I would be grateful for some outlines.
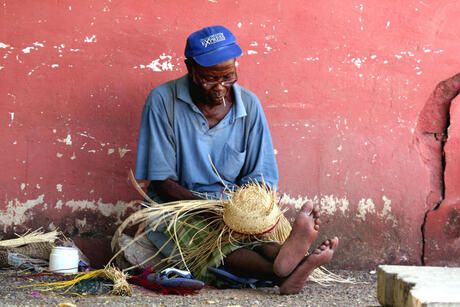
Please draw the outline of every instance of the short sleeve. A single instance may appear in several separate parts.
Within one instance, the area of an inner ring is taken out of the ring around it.
[[[173,104],[175,100],[157,88],[152,91],[148,97],[143,109],[139,132],[136,163],[135,178],[142,180],[162,180],[171,179],[177,181],[175,144],[174,129],[168,119],[168,115],[167,111],[171,109],[167,104]]]

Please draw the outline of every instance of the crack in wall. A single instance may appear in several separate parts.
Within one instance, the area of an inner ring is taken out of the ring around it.
[[[425,133],[425,135],[431,134],[436,141],[440,143],[440,148],[441,150],[439,154],[441,162],[441,170],[439,174],[440,186],[440,195],[441,199],[438,202],[434,203],[434,206],[425,212],[423,222],[421,226],[422,243],[421,264],[425,267],[425,259],[426,241],[425,228],[428,216],[429,213],[438,209],[445,198],[445,182],[444,177],[446,165],[446,162],[444,148],[448,138],[447,129],[446,127],[445,132],[441,134],[437,133]],[[450,121],[447,126],[448,127],[450,125]],[[428,206],[430,203],[428,200]]]
[[[426,226],[427,220],[429,213],[438,209],[445,198],[446,185],[445,180],[446,161],[444,149],[448,139],[448,129],[450,125],[450,108],[452,100],[460,93],[460,73],[450,78],[439,83],[424,106],[419,116],[417,124],[417,133],[414,135],[416,144],[423,161],[430,171],[431,187],[431,191],[427,198],[427,205],[429,208],[425,213],[422,225],[421,224],[422,244],[421,263],[425,266],[426,260],[426,247],[427,249]]]

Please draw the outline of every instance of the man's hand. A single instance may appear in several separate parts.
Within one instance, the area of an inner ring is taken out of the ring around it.
[[[159,195],[161,199],[167,202],[172,201],[180,200],[184,200],[201,199],[200,197],[195,195],[189,190],[183,187],[176,182],[170,179],[167,179],[163,181],[152,181],[152,183]]]

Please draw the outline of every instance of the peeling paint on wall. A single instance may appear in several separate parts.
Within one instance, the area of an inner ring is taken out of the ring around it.
[[[118,150],[120,158],[123,158],[124,157],[126,153],[132,151],[129,149],[123,148],[119,148]]]
[[[9,112],[10,118],[10,123],[8,125],[10,128],[12,126],[14,119],[14,112]]]
[[[35,207],[44,203],[44,194],[40,194],[36,199],[28,200],[22,203],[17,199],[9,201],[6,207],[6,210],[0,211],[0,225],[3,225],[3,231],[6,232],[8,226],[18,225],[22,224],[26,221],[27,217],[25,214],[25,212]]]
[[[58,142],[65,143],[67,145],[72,145],[71,135],[69,133],[66,138],[62,139],[57,139]]]
[[[293,205],[297,210],[301,208],[304,203],[310,202],[316,205],[319,205],[320,212],[331,215],[335,214],[338,209],[344,214],[349,210],[349,201],[345,197],[339,198],[335,196],[331,195],[314,196],[313,198],[305,197],[300,196],[296,198],[292,197],[285,193],[280,199],[280,203],[284,205]]]
[[[96,43],[97,41],[96,35],[95,34],[90,37],[86,36],[84,40],[85,43]]]
[[[141,64],[132,68],[137,69],[145,69],[147,68],[152,70],[153,71],[157,72],[168,71],[172,71],[174,67],[174,66],[171,61],[173,57],[164,53],[163,54],[158,57],[160,58],[155,59],[149,64]]]
[[[398,225],[396,218],[390,214],[391,210],[391,200],[385,196],[382,196],[383,206],[381,213],[376,212],[375,205],[372,199],[368,198],[367,199],[363,198],[358,202],[357,206],[350,206],[349,200],[345,197],[337,197],[333,195],[322,195],[320,196],[316,195],[312,198],[300,196],[296,198],[284,193],[280,199],[280,204],[285,205],[292,206],[299,210],[304,203],[310,202],[315,205],[319,205],[320,212],[323,214],[334,215],[340,212],[344,215],[348,216],[351,214],[350,207],[353,208],[357,207],[356,217],[366,222],[366,217],[372,216],[376,216],[383,220],[389,220],[393,222],[393,228]]]
[[[109,203],[104,203],[99,199],[98,201],[90,200],[73,200],[65,202],[59,200],[54,207],[55,209],[60,210],[66,207],[72,208],[72,212],[76,212],[80,210],[91,210],[98,212],[107,217],[115,215],[117,223],[122,223],[121,217],[125,214],[127,210],[132,210],[136,209],[136,201],[128,202],[119,201],[115,204]],[[11,226],[25,224],[29,216],[26,214],[29,210],[34,211],[40,206],[47,206],[50,205],[44,202],[45,194],[41,194],[35,199],[28,200],[24,202],[21,202],[17,199],[9,201],[5,209],[5,210],[0,211],[0,226],[3,226],[3,231],[7,233],[7,228]],[[84,221],[80,221],[80,225],[86,225]],[[53,222],[48,227],[55,228]],[[41,225],[45,227],[48,225]]]
[[[109,203],[103,203],[101,199],[97,200],[71,200],[64,203],[61,199],[56,204],[55,208],[59,210],[64,207],[68,207],[72,209],[72,212],[76,212],[80,210],[84,210],[87,209],[96,211],[107,217],[115,215],[118,223],[122,222],[121,218],[125,213],[129,209],[135,209],[137,201],[133,201],[129,202],[119,201],[115,204]]]

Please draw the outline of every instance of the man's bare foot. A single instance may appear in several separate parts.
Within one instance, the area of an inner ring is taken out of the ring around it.
[[[328,240],[315,250],[303,260],[290,276],[283,281],[280,286],[280,294],[295,294],[299,293],[302,289],[307,280],[310,275],[316,268],[325,264],[332,258],[334,252],[337,248],[338,244],[338,238],[336,237],[331,240]]]
[[[307,203],[302,206],[297,216],[289,236],[282,246],[274,262],[273,270],[276,275],[280,277],[285,277],[292,273],[299,263],[305,256],[312,243],[315,239],[318,231],[320,222],[319,217],[320,215],[318,209],[313,207],[312,203]]]

